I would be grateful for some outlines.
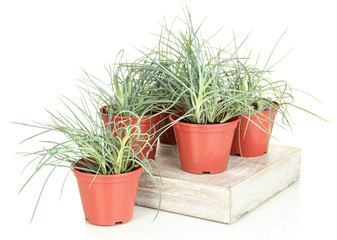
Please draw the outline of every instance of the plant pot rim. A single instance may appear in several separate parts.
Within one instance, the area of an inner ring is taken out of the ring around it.
[[[102,181],[106,182],[106,181],[110,183],[110,181],[119,182],[125,181],[123,180],[129,178],[133,175],[137,175],[137,173],[141,173],[143,169],[144,168],[140,166],[130,172],[117,174],[103,175],[98,175],[89,173],[85,173],[80,171],[73,168],[71,168],[76,177],[76,178],[80,178],[80,179],[88,182],[92,182],[94,179],[94,182],[98,182],[102,183]]]
[[[120,120],[127,119],[137,120],[138,119],[137,117],[129,116],[117,116],[113,115],[109,116],[110,115],[106,114],[106,110],[104,109],[108,106],[104,106],[100,108],[100,112],[102,117],[110,117],[114,119]],[[144,115],[140,117],[139,115],[139,119],[146,120],[161,118],[160,117],[161,114],[156,113],[154,114]],[[154,116],[155,115],[157,116]]]
[[[279,104],[279,103],[275,101],[271,101],[274,105],[278,106]],[[271,109],[262,110],[265,111],[272,110],[276,108],[269,108]],[[253,106],[257,106],[257,103],[254,103]]]
[[[246,119],[255,119],[267,117],[270,115],[276,115],[278,111],[277,110],[276,108],[271,108],[273,109],[267,109],[259,112],[255,114],[254,113],[250,114],[247,113],[245,114],[240,115],[239,118],[243,118],[244,115]]]
[[[235,125],[239,122],[239,118],[237,117],[233,117],[233,118],[229,120],[230,121],[224,123],[208,124],[189,123],[186,123],[179,121],[174,124],[175,126],[176,124],[184,127],[185,126],[191,128],[202,128],[206,129],[213,128],[211,129],[218,128],[223,128],[226,124],[226,126]],[[169,117],[170,122],[174,122],[177,118],[178,117],[171,114]]]

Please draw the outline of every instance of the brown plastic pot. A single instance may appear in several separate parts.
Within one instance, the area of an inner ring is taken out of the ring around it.
[[[235,131],[232,148],[231,151],[231,155],[238,155],[242,157],[254,157],[261,156],[267,153],[269,139],[271,135],[274,122],[277,111],[275,108],[270,110],[265,110],[258,114],[254,115],[244,115],[247,117],[240,117],[240,120],[238,126]]]
[[[224,172],[227,168],[228,162],[232,143],[235,129],[239,121],[238,119],[234,119],[229,122],[221,124],[193,124],[180,122],[176,122],[173,126],[175,131],[181,166],[183,171],[196,174],[214,174]],[[172,115],[169,118],[171,122],[175,121],[178,118]]]
[[[87,221],[94,225],[111,226],[117,223],[126,223],[132,219],[138,187],[139,179],[143,169],[141,167],[131,172],[113,175],[97,175],[84,173],[74,169],[72,170],[77,180],[80,194],[85,217]]]
[[[151,146],[145,146],[142,152],[142,155],[146,156],[147,152],[149,154],[148,157],[149,159],[153,159],[155,158],[156,148],[156,142],[159,132],[158,133],[159,128],[159,124],[158,123],[161,119],[162,118],[161,114],[157,114],[159,115],[144,115],[140,120],[140,128],[141,134],[145,134],[146,133],[150,134],[150,140],[148,139],[143,139],[145,140],[149,140],[150,145],[153,146],[151,150]],[[133,125],[138,124],[138,119],[135,117],[129,117],[111,116],[107,116],[105,108],[101,108],[101,113],[102,119],[105,125],[110,124],[112,129],[117,127],[120,126],[126,125],[124,124]],[[146,144],[144,143],[140,143],[141,147],[142,147]],[[139,157],[142,158],[142,156]]]
[[[173,127],[169,127],[166,131],[164,131],[160,137],[160,142],[166,144],[175,145],[176,143],[176,139],[174,129]],[[169,120],[170,113],[164,112],[162,115],[162,127],[164,127],[171,122]],[[176,112],[177,115],[183,115],[181,114],[185,111],[180,106],[176,105],[177,106],[172,107],[171,112],[173,111]]]
[[[176,144],[176,140],[174,131],[173,127],[171,127],[164,131],[160,137],[160,142],[166,144],[174,145]],[[163,127],[165,127],[169,122],[169,118],[168,120],[169,114],[167,113],[163,113]]]

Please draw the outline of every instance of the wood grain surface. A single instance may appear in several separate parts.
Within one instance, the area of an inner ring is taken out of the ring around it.
[[[156,178],[161,184],[161,210],[177,213],[229,224],[234,222],[247,212],[255,208],[290,184],[299,179],[300,173],[301,157],[301,153],[299,148],[277,145],[271,145],[268,153],[260,157],[243,158],[236,156],[231,156],[227,170],[223,173],[211,175],[200,175],[192,174],[182,171],[180,167],[179,155],[176,146],[166,145],[159,145],[155,160],[160,169],[160,174],[157,168],[153,165],[153,171]],[[154,208],[158,208],[159,198],[159,192],[154,182],[149,180],[143,173],[140,179],[136,205]]]

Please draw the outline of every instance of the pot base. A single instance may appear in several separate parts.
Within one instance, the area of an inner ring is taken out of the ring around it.
[[[86,218],[85,219],[89,224],[97,226],[113,226],[117,225],[124,224],[130,221],[132,219],[116,222],[112,223],[114,222],[112,222],[108,224],[104,223],[103,224],[99,224],[95,222],[92,222]]]
[[[218,174],[223,172],[227,169],[227,165],[226,167],[220,169],[220,168],[216,170],[205,171],[205,168],[201,169],[195,169],[183,168],[182,166],[182,170],[185,172],[193,174],[202,175],[211,175]]]

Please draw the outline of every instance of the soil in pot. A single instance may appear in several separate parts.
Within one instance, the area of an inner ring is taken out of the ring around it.
[[[214,174],[224,172],[227,168],[231,148],[235,129],[240,119],[232,119],[231,121],[221,124],[191,124],[182,122],[178,122],[173,125],[175,132],[182,170],[190,173],[199,174]],[[172,115],[170,115],[170,121],[172,122],[178,118]]]
[[[85,217],[88,222],[95,225],[110,226],[121,223],[126,223],[132,219],[138,187],[139,179],[143,169],[141,167],[131,172],[113,175],[97,175],[84,173],[74,169],[72,169],[77,180],[80,194]]]

